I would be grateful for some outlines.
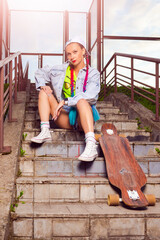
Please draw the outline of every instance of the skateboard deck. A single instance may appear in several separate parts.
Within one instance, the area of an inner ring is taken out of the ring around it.
[[[121,190],[121,197],[123,202],[128,206],[134,208],[140,208],[145,207],[149,205],[148,201],[145,196],[141,190],[142,187],[146,184],[147,180],[145,175],[141,168],[137,162],[132,152],[128,139],[123,137],[118,136],[117,131],[114,125],[105,123],[102,127],[101,131],[103,135],[99,139],[100,144],[105,158],[107,172],[108,178],[110,183],[115,186]]]

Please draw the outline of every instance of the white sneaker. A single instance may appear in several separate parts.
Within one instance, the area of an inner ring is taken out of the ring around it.
[[[84,152],[79,156],[78,160],[85,161],[92,161],[98,156],[97,147],[96,143],[92,142],[93,141],[88,141],[86,144],[86,146]]]
[[[41,143],[52,140],[51,134],[49,130],[49,128],[44,128],[44,126],[41,130],[40,134],[37,136],[32,138],[31,141],[37,143]]]

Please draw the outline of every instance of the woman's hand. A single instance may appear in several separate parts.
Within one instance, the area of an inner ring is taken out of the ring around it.
[[[41,86],[41,90],[42,90],[46,93],[48,97],[52,94],[52,89],[48,86]]]
[[[55,122],[57,120],[58,116],[59,116],[63,106],[64,106],[65,103],[63,99],[58,105],[55,111],[54,112],[53,118],[52,118]]]

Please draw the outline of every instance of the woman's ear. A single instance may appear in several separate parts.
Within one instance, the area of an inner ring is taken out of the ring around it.
[[[82,49],[83,55],[85,58],[86,52],[85,48]]]

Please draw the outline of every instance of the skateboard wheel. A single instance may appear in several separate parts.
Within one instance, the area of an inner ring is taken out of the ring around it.
[[[111,206],[118,206],[119,204],[119,195],[117,194],[112,194],[108,195],[108,205]]]
[[[155,195],[151,194],[149,194],[145,195],[145,196],[150,206],[154,206],[156,204],[156,200]]]
[[[95,134],[95,138],[98,143],[99,141],[100,136],[101,138],[101,134]]]

